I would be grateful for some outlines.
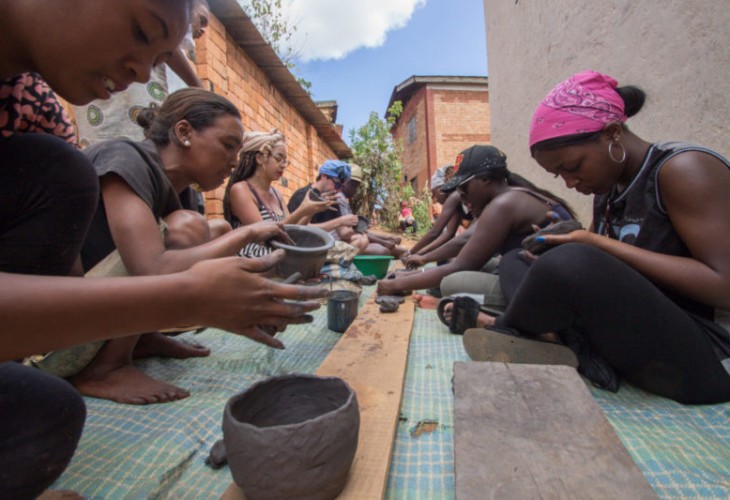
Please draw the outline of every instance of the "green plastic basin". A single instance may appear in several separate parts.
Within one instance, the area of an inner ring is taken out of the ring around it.
[[[360,271],[366,276],[371,275],[375,275],[376,278],[381,279],[386,276],[390,262],[394,258],[391,256],[359,255],[353,259],[353,262],[359,271]]]

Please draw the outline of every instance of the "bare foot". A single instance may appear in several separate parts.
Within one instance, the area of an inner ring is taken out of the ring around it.
[[[210,350],[200,344],[183,342],[174,339],[158,332],[142,335],[134,348],[132,355],[134,359],[139,359],[158,356],[162,357],[182,359],[193,357],[204,357],[210,355]]]
[[[186,398],[191,394],[186,390],[155,379],[145,374],[132,364],[128,364],[109,370],[103,370],[99,367],[89,367],[71,379],[72,383],[82,395],[109,400],[125,404],[136,404],[141,405],[146,404],[163,403]]]
[[[496,318],[486,313],[480,311],[477,316],[475,328],[484,328],[492,326],[495,324]],[[453,307],[453,303],[447,303],[444,308],[444,313],[443,315],[448,324],[451,320],[451,312]],[[437,304],[439,299],[436,299]]]
[[[74,491],[70,490],[46,490],[39,496],[38,496],[36,500],[84,500],[84,497]]]
[[[409,251],[408,250],[401,246],[397,245],[393,248],[392,253],[395,259],[399,259],[405,254]]]
[[[430,295],[418,294],[414,293],[412,296],[412,300],[416,303],[417,307],[425,309],[437,309],[438,305],[440,299]],[[448,309],[450,314],[450,307],[449,309]]]

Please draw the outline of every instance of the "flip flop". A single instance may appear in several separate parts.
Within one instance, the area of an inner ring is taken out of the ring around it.
[[[564,365],[578,368],[578,359],[571,349],[563,345],[540,341],[517,336],[515,331],[491,327],[486,329],[476,328],[469,329],[464,333],[463,342],[466,352],[473,361],[487,361],[508,363],[525,364]]]
[[[463,334],[466,329],[475,327],[478,315],[480,311],[480,304],[472,298],[467,296],[454,296],[442,298],[439,302],[437,309],[438,318],[449,328],[450,332],[456,334]],[[452,303],[450,322],[446,320],[445,313],[446,305]]]
[[[449,328],[452,333],[461,334],[468,328],[475,328],[476,322],[479,312],[483,312],[497,318],[505,312],[498,308],[482,304],[473,298],[473,294],[465,294],[456,294],[440,299],[438,303],[437,312],[440,321]],[[463,309],[467,307],[469,316],[457,321],[452,330],[452,323],[454,323],[454,316],[452,313],[452,322],[448,321],[445,316],[445,306],[453,302],[452,311],[458,307]],[[458,305],[454,302],[459,299]],[[473,314],[473,320],[468,318],[471,318],[471,314]],[[473,312],[475,307],[477,312]]]

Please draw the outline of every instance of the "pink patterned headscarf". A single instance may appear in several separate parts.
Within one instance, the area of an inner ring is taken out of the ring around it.
[[[624,111],[624,102],[616,91],[617,81],[606,75],[589,70],[574,75],[557,85],[536,108],[531,121],[529,139],[529,147],[546,140],[576,134],[600,131],[607,123],[614,122],[623,123],[627,118]]]

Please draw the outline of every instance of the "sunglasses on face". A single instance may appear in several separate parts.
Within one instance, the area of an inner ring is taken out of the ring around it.
[[[457,186],[456,190],[463,196],[466,196],[468,193],[468,187],[471,182],[471,181],[476,177],[472,176],[468,178],[458,186]]]

